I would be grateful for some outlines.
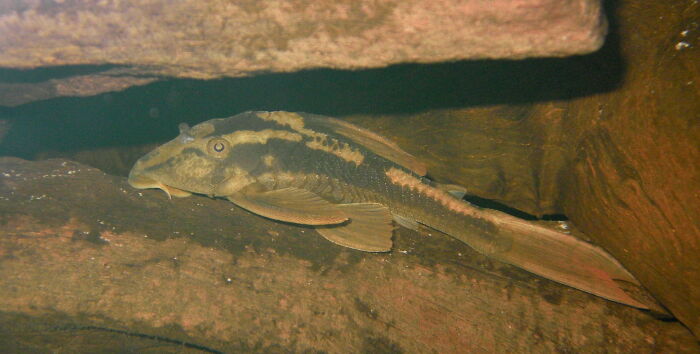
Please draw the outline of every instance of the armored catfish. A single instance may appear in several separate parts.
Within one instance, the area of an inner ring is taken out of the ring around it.
[[[493,210],[475,207],[424,177],[426,173],[424,165],[390,141],[374,133],[341,120],[317,115],[277,111],[273,112],[248,112],[227,118],[209,120],[191,127],[181,124],[179,136],[139,159],[130,172],[128,182],[135,188],[158,188],[173,196],[182,197],[195,193],[224,198],[251,212],[274,220],[314,226],[320,235],[339,245],[369,252],[389,252],[392,246],[393,221],[415,230],[421,224],[445,233],[465,243],[480,253],[558,282],[607,299],[640,308],[650,308],[645,302],[628,289],[639,287],[639,282],[605,251],[570,235]]]

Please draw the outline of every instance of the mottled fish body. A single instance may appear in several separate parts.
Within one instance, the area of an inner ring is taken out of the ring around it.
[[[207,121],[190,128],[182,124],[179,136],[141,158],[130,172],[129,183],[136,188],[159,188],[174,196],[185,196],[194,193],[226,198],[242,208],[271,219],[313,226],[322,236],[339,245],[369,252],[391,251],[393,226],[392,219],[404,226],[415,229],[420,224],[436,229],[464,242],[482,254],[519,267],[544,277],[608,299],[640,308],[650,308],[648,302],[634,295],[640,283],[604,250],[569,235],[495,211],[474,207],[426,178],[424,165],[390,141],[374,133],[337,119],[304,113],[278,112],[247,112],[232,117]]]

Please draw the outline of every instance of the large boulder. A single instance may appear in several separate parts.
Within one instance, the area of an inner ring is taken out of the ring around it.
[[[52,78],[30,84],[11,82],[3,84],[0,71],[0,105],[13,105],[58,96],[84,96],[147,83],[159,77],[172,77],[205,79],[246,76],[261,72],[288,72],[322,67],[348,69],[380,67],[404,62],[423,63],[469,59],[497,58],[558,57],[592,52],[602,44],[607,26],[598,0],[459,0],[303,1],[202,1],[198,0],[168,1],[27,1],[7,1],[0,4],[0,68],[29,68],[63,66],[84,66],[70,77]]]
[[[439,233],[426,234],[400,229],[395,238],[395,253],[366,253],[336,246],[309,229],[273,222],[246,212],[227,201],[198,196],[170,200],[158,190],[139,191],[129,187],[124,179],[70,161],[54,159],[36,162],[0,157],[0,323],[0,347],[11,352],[83,352],[169,350],[183,349],[228,352],[511,352],[652,352],[691,352],[700,350],[692,335],[678,323],[658,321],[646,313],[566,287],[476,254],[466,245]]]

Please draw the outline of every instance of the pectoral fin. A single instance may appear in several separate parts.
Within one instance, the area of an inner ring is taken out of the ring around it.
[[[268,218],[286,222],[308,225],[329,225],[341,223],[348,220],[349,216],[338,205],[333,204],[306,190],[295,188],[285,188],[276,190],[261,192],[237,192],[227,197],[230,201],[249,211]]]
[[[391,222],[392,218],[390,211],[385,207],[380,204],[370,203],[360,203],[356,204],[341,204],[336,206],[351,218],[348,222],[338,225],[317,227],[316,230],[324,237],[330,241],[342,246],[369,252],[386,252],[391,250],[392,246],[392,240],[393,226]]]

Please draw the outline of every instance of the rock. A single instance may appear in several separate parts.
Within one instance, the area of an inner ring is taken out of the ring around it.
[[[142,77],[118,75],[117,72],[107,71],[99,74],[74,76],[66,78],[56,78],[37,83],[2,83],[0,80],[0,105],[11,106],[15,106],[34,101],[58,97],[67,96],[78,97],[95,95],[107,92],[121,91],[132,86],[142,86],[160,79],[153,77]]]
[[[607,50],[619,50],[625,65],[625,75],[618,89],[573,100],[566,109],[564,128],[572,145],[567,160],[573,161],[562,183],[562,205],[567,216],[597,243],[602,245],[626,266],[668,309],[700,338],[700,131],[697,124],[700,117],[700,71],[698,47],[678,46],[684,42],[698,44],[697,16],[700,6],[697,2],[680,3],[668,2],[641,3],[634,1],[622,1],[616,15],[620,20],[613,30],[621,40],[611,42]],[[591,72],[610,64],[610,60],[589,68]],[[608,74],[604,71],[595,75],[601,79]]]
[[[690,333],[677,323],[658,321],[641,311],[609,302],[483,258],[461,243],[438,234],[428,235],[399,229],[394,253],[370,254],[337,247],[318,236],[313,230],[277,223],[249,214],[227,202],[199,196],[170,200],[160,191],[136,191],[127,186],[124,178],[110,176],[92,168],[61,159],[33,162],[3,157],[0,161],[0,283],[0,322],[2,347],[26,350],[102,351],[117,348],[135,351],[155,345],[200,350],[236,351],[417,352],[485,351],[489,352],[562,351],[608,352],[637,351],[693,352],[700,349]]]
[[[48,93],[58,96],[83,95],[93,89],[94,94],[116,89],[127,82],[138,85],[147,76],[207,79],[245,76],[261,72],[288,72],[322,67],[344,69],[372,68],[407,62],[424,63],[470,59],[498,58],[557,57],[587,53],[600,48],[606,31],[606,22],[602,14],[599,0],[499,0],[486,2],[478,0],[442,0],[426,2],[421,0],[343,1],[276,1],[270,2],[189,0],[175,2],[160,0],[145,3],[137,1],[103,2],[39,2],[26,0],[3,3],[0,7],[0,68],[30,68],[64,66],[88,66],[110,72],[76,81],[66,79],[51,83],[36,83],[36,88],[13,84],[0,92],[9,97],[0,99],[1,105],[14,105],[45,98]],[[115,77],[113,70],[120,71],[124,77]],[[22,94],[14,93],[18,89],[28,91]],[[61,93],[60,87],[71,88]]]

